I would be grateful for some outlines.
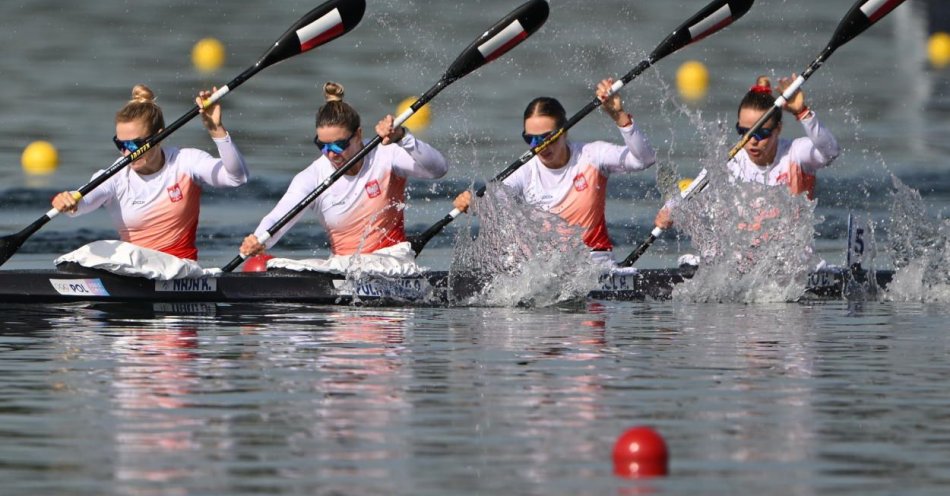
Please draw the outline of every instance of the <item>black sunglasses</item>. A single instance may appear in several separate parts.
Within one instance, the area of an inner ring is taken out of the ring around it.
[[[115,145],[120,152],[127,151],[133,153],[145,145],[147,141],[147,138],[140,138],[128,140],[119,140],[116,135],[112,137],[113,141]]]
[[[348,137],[344,139],[328,142],[320,141],[318,137],[314,136],[314,143],[321,151],[325,156],[328,152],[332,151],[337,154],[342,154],[349,145],[350,142],[355,135],[355,132]]]
[[[775,128],[769,128],[761,127],[751,134],[752,137],[759,141],[765,140],[771,136]],[[741,127],[737,122],[736,125],[736,130],[741,137],[748,133],[750,128]]]
[[[541,134],[529,134],[523,131],[522,133],[522,137],[526,144],[527,144],[533,148],[546,141],[552,136],[557,133],[558,129],[557,129]]]

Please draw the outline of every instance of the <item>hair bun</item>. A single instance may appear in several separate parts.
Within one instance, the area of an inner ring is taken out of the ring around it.
[[[755,84],[750,88],[750,92],[757,93],[766,93],[771,94],[772,91],[770,79],[765,75],[757,77]]]
[[[344,87],[338,83],[332,82],[328,82],[324,84],[323,90],[326,102],[342,101],[344,96]]]
[[[140,102],[138,103],[154,102],[155,98],[154,92],[144,84],[138,84],[133,87],[130,102]]]

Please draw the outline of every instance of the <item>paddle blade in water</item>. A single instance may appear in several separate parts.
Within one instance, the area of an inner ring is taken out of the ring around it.
[[[530,0],[510,13],[503,19],[497,23],[467,47],[445,73],[444,79],[450,82],[460,78],[491,61],[503,55],[526,39],[543,25],[549,14],[549,5],[547,0]]]
[[[906,0],[859,0],[852,7],[839,24],[826,49],[829,53],[846,43],[864,31],[904,2]]]
[[[261,58],[258,64],[260,69],[317,47],[339,37],[356,27],[362,18],[365,11],[365,0],[331,0],[315,8],[306,14],[288,29]]]
[[[731,24],[745,14],[751,7],[754,0],[714,0],[700,11],[677,28],[654,50],[650,57],[652,63],[686,46],[709,36]]]

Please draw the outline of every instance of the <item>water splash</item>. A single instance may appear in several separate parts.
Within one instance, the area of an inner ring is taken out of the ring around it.
[[[801,195],[792,196],[785,187],[772,187],[754,183],[733,183],[723,166],[710,167],[710,185],[700,194],[674,211],[674,218],[680,229],[688,233],[701,256],[700,268],[692,279],[674,289],[674,299],[698,302],[759,302],[796,301],[804,294],[809,271],[818,264],[812,248],[816,224],[823,220],[815,214],[816,203]]]
[[[886,299],[894,301],[949,302],[950,298],[950,272],[947,268],[946,262],[950,256],[950,220],[935,218],[929,211],[918,191],[905,185],[897,177],[892,176],[894,190],[891,194],[890,224],[888,240],[895,267],[897,271],[886,292]]]
[[[539,210],[517,198],[503,185],[489,184],[485,196],[474,201],[471,209],[479,224],[478,236],[473,240],[471,220],[459,230],[451,270],[455,277],[478,277],[477,290],[459,303],[475,305],[506,306],[546,306],[582,299],[594,288],[603,269],[591,261],[588,248],[583,242],[581,229],[569,226],[556,215]]]

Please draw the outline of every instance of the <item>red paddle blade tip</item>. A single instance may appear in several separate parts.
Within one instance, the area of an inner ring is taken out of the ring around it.
[[[654,62],[690,44],[706,38],[731,24],[745,14],[752,6],[754,0],[714,0],[681,25],[659,44],[651,54],[650,59]]]
[[[360,21],[365,11],[365,2],[361,0],[336,0],[315,9],[302,20],[295,30],[300,47],[300,52],[305,52],[332,40],[344,34],[354,28]]]
[[[530,0],[508,14],[505,18],[498,22],[466,48],[456,61],[450,66],[444,78],[454,80],[464,76],[485,64],[502,56],[538,30],[548,18],[550,8],[547,0]]]
[[[838,26],[827,48],[832,51],[851,40],[888,14],[906,0],[858,0],[847,13]]]
[[[315,48],[341,36],[356,27],[362,18],[365,11],[365,0],[330,0],[308,12],[290,27],[272,46],[262,57],[258,65],[262,68]]]

